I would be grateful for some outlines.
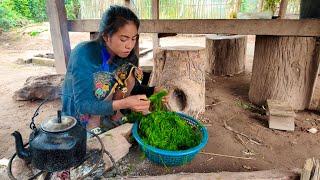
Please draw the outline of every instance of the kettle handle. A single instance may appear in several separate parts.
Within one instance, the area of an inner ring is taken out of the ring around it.
[[[31,122],[29,126],[31,130],[35,130],[36,128],[36,126],[34,122],[34,118],[39,115],[39,110],[41,106],[47,102],[48,102],[49,99],[47,98],[44,100],[43,100],[37,108],[35,112],[34,113],[33,118],[32,116]]]

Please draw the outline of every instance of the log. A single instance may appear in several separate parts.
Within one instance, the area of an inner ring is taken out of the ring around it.
[[[125,178],[132,180],[136,179],[151,180],[164,180],[171,179],[169,180],[193,179],[218,180],[218,179],[239,180],[252,180],[261,179],[265,180],[282,179],[298,179],[299,177],[299,172],[296,171],[298,170],[277,170],[275,169],[273,170],[256,171],[250,172],[229,172],[207,173],[187,173],[171,174],[159,176],[153,176],[137,177]]]
[[[206,64],[206,72],[210,74],[219,75],[231,75],[240,73],[245,70],[245,65],[246,47],[247,37],[242,35],[225,36],[215,35],[206,35],[206,55],[207,59]]]
[[[265,104],[267,99],[271,99],[284,101],[291,105],[294,110],[302,110],[308,107],[317,75],[319,61],[316,57],[316,37],[298,37],[276,36],[257,36],[256,38],[255,51],[253,65],[252,75],[249,93],[249,100],[256,105],[261,105]]]
[[[197,114],[205,109],[205,73],[204,69],[205,59],[205,49],[201,47],[187,46],[177,46],[173,47],[162,47],[157,49],[155,55],[153,72],[150,81],[150,86],[163,86],[169,90],[169,106],[171,110],[175,111],[179,111],[183,112],[192,116],[196,116]]]

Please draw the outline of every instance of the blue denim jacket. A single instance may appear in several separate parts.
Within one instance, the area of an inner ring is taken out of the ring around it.
[[[66,115],[77,117],[81,114],[106,115],[110,115],[113,113],[112,102],[110,101],[101,101],[97,99],[94,95],[93,90],[94,85],[93,78],[93,74],[101,70],[102,58],[100,53],[103,46],[101,46],[99,42],[94,41],[90,41],[81,43],[74,48],[71,53],[69,60],[66,74],[62,89],[62,112]]]
[[[101,70],[102,61],[102,57],[101,50],[106,47],[100,42],[96,41],[90,41],[81,43],[74,48],[71,53],[69,60],[66,74],[62,89],[62,111],[64,115],[72,116],[78,119],[80,114],[84,114],[99,115],[106,116],[113,115],[114,111],[112,105],[112,101],[108,101],[100,100],[94,95],[94,79],[93,74]],[[149,97],[153,92],[154,88],[138,85],[136,85],[130,95],[139,94],[145,94]],[[138,60],[135,55],[133,59],[123,59],[115,60],[121,63],[130,62],[137,65]],[[113,71],[117,66],[111,66],[110,71]]]

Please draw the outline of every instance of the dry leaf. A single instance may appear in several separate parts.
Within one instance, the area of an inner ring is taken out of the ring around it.
[[[319,131],[315,128],[311,128],[307,130],[309,132],[313,134],[317,133]]]

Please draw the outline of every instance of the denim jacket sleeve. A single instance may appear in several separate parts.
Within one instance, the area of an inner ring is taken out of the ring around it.
[[[101,58],[100,54],[91,53],[96,51],[99,52],[99,50],[92,50],[95,48],[83,46],[82,48],[79,48],[72,53],[71,52],[70,60],[71,66],[71,71],[73,79],[72,83],[75,107],[77,113],[81,114],[104,115],[109,115],[113,114],[112,101],[98,100],[93,93],[94,81],[93,74],[100,68],[99,63],[94,63],[94,61],[98,62],[98,58]]]

